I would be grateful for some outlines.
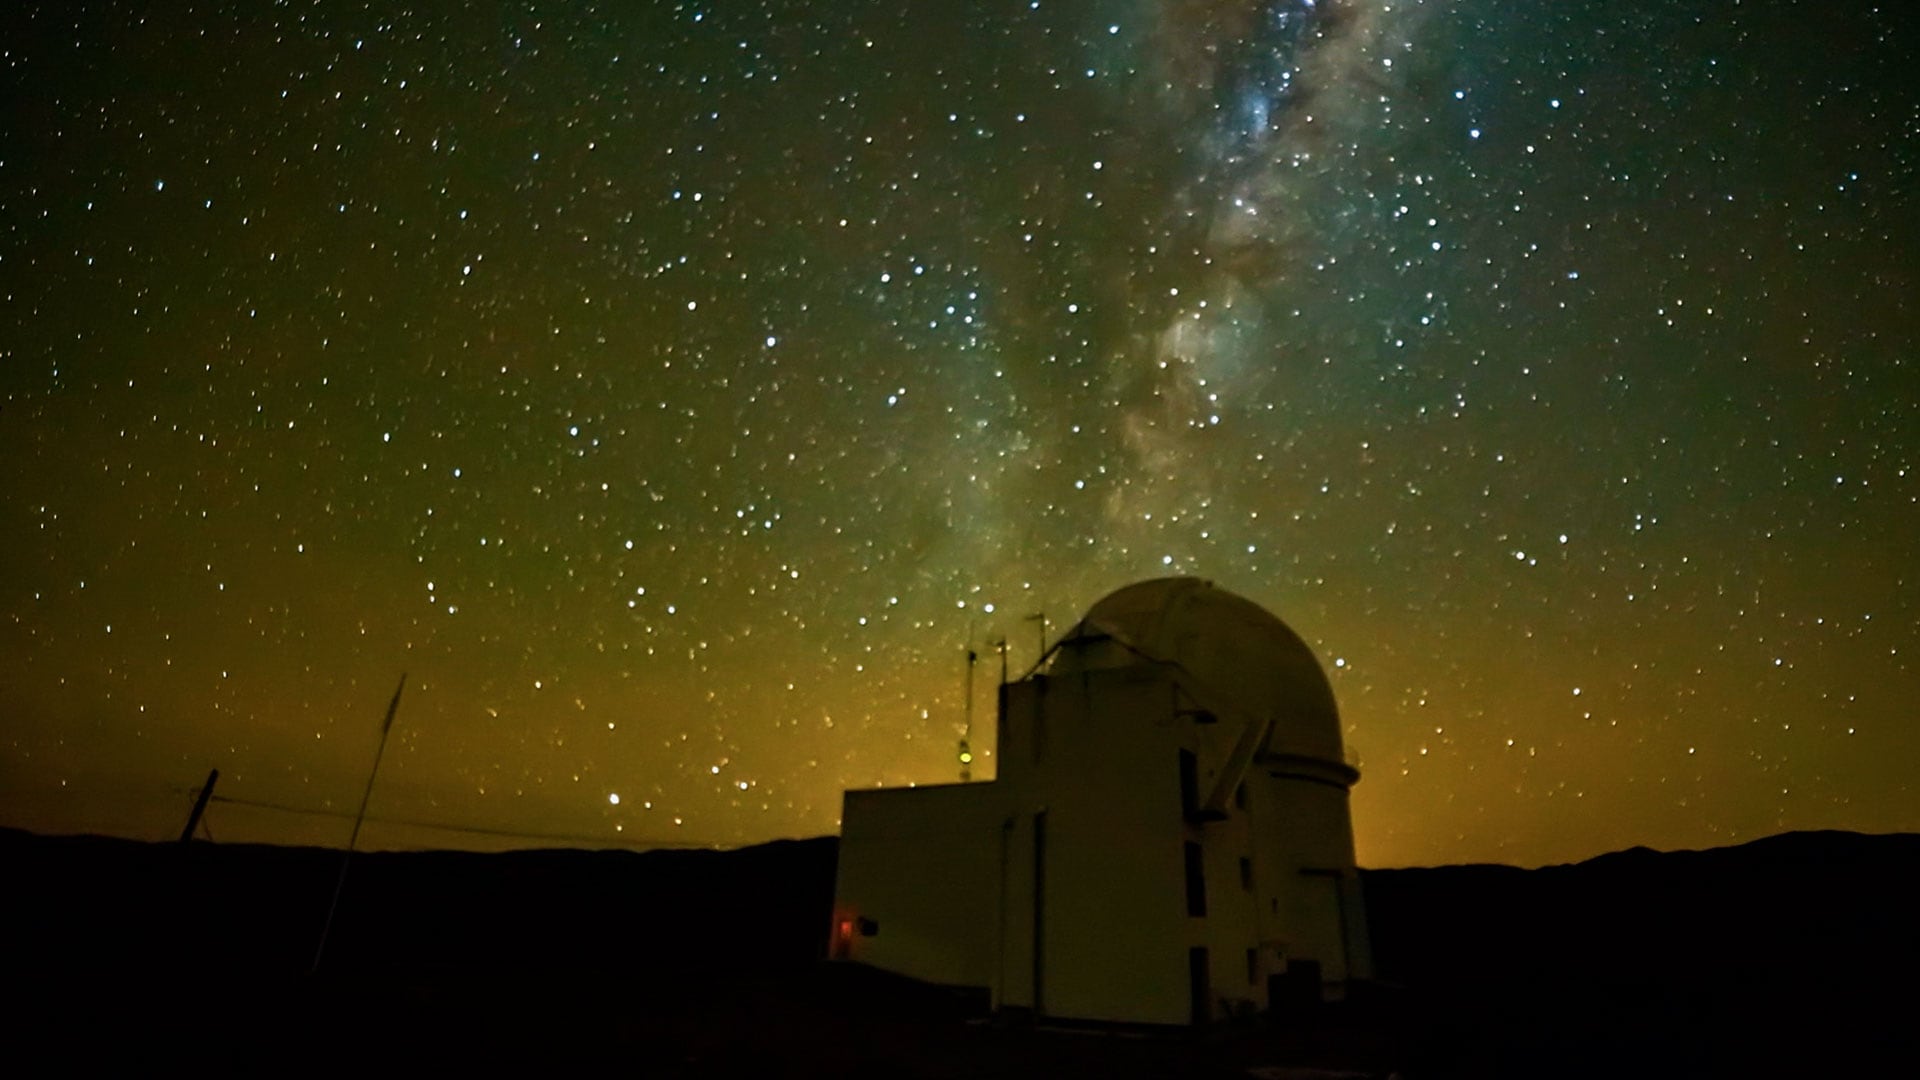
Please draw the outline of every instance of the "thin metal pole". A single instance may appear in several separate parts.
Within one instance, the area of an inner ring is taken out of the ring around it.
[[[974,694],[974,669],[977,658],[976,651],[969,647],[967,651],[965,678],[965,724],[963,734],[963,739],[970,738],[974,706],[973,700]]]
[[[210,771],[200,792],[180,837],[180,844],[185,845],[190,843],[208,804],[219,775],[219,769],[215,768]]]
[[[365,815],[367,807],[388,738],[391,731],[406,679],[403,672],[386,714],[377,750],[346,850],[343,856],[326,919],[316,950],[310,974],[317,974],[322,963],[346,879],[351,859]]]
[[[970,642],[966,652],[964,725],[963,734],[959,743],[960,779],[963,783],[970,781],[972,777],[971,766],[972,754],[970,741],[974,707],[974,671],[977,655]]]

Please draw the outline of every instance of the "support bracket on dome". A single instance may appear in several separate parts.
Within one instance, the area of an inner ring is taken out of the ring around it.
[[[1273,716],[1248,719],[1240,737],[1198,815],[1201,820],[1220,820],[1226,817],[1228,803],[1243,780],[1260,748],[1264,745],[1273,724]]]

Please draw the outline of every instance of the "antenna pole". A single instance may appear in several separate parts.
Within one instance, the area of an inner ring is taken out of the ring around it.
[[[959,742],[958,754],[960,766],[960,780],[965,783],[971,780],[972,753],[970,743],[974,704],[973,679],[977,655],[970,642],[966,651],[964,727],[962,736]]]
[[[184,846],[190,842],[200,822],[212,795],[213,790],[219,776],[219,769],[215,768],[210,771],[200,792],[180,837],[180,844]]]
[[[345,883],[351,859],[365,816],[367,807],[405,684],[406,676],[403,672],[386,714],[377,750],[346,850],[343,856],[323,930],[319,940],[309,974],[317,974],[322,963]]]

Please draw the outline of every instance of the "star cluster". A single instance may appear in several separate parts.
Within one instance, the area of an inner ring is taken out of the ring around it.
[[[167,836],[209,767],[222,770],[217,838],[338,843],[366,777],[393,682],[410,675],[365,832],[375,846],[732,843],[833,831],[843,788],[955,781],[969,686],[989,719],[1000,641],[1015,675],[1101,594],[1145,576],[1197,574],[1267,605],[1323,656],[1365,777],[1353,795],[1362,864],[1565,860],[1632,844],[1700,847],[1792,828],[1915,829],[1916,500],[1920,101],[1906,78],[1914,31],[1890,6],[1489,0],[997,0],[987,3],[472,3],[423,9],[291,0],[270,4],[26,3],[0,17],[8,116],[0,144],[0,819],[29,828]]]

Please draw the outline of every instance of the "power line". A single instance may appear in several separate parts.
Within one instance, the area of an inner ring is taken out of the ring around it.
[[[713,849],[726,846],[718,842],[682,840],[661,840],[559,833],[530,832],[411,819],[368,815],[366,820],[386,824],[513,839],[545,840],[647,848]],[[353,814],[343,810],[321,809],[217,794],[212,796],[212,801],[294,814],[340,818],[353,818]]]

